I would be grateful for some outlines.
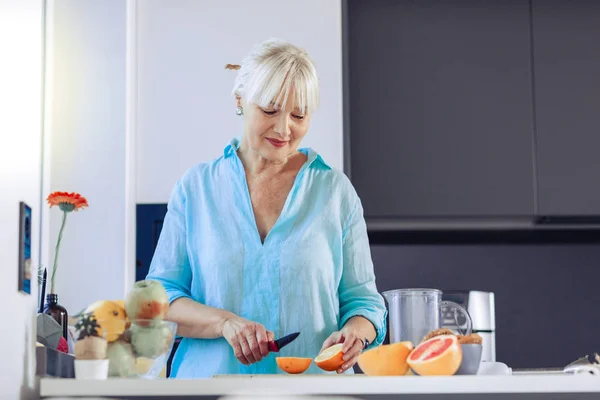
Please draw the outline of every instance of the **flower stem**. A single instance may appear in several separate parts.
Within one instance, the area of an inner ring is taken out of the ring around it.
[[[57,263],[58,255],[64,228],[65,226],[67,216],[67,212],[63,211],[62,223],[61,226],[58,237],[57,242],[55,249],[54,261],[51,279],[51,288],[50,292],[51,294],[55,294],[55,275],[57,267]]]

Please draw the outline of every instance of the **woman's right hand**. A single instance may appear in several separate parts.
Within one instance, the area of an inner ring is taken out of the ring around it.
[[[248,365],[260,361],[269,354],[268,342],[275,339],[273,332],[267,331],[263,325],[232,314],[225,319],[222,329],[222,335],[228,342],[231,346],[237,359],[244,365]]]

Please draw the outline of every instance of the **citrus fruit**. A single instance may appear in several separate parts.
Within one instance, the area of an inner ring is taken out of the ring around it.
[[[307,370],[312,362],[312,358],[290,357],[276,357],[276,362],[280,369],[290,374],[298,374],[302,373]]]
[[[95,302],[88,306],[84,313],[92,313],[99,324],[99,328],[96,329],[98,335],[102,335],[104,329],[106,335],[106,340],[109,342],[115,342],[121,334],[123,334],[127,327],[127,319],[125,310],[116,303],[109,300],[101,300]]]
[[[407,362],[414,372],[421,376],[442,375],[454,375],[461,365],[462,359],[462,349],[456,336],[452,335],[440,335],[432,338],[421,343],[412,351],[408,357]]]
[[[358,365],[365,375],[372,376],[393,376],[404,375],[409,371],[409,367],[407,363],[407,359],[410,353],[414,348],[413,343],[408,341],[389,344],[381,345],[361,353],[358,358]]]
[[[125,304],[124,300],[112,300],[115,304],[119,305],[124,311],[125,309]]]
[[[341,350],[343,346],[343,343],[338,343],[327,348],[322,351],[314,360],[315,365],[322,369],[326,371],[334,371],[340,368],[344,362],[343,357],[344,354]]]

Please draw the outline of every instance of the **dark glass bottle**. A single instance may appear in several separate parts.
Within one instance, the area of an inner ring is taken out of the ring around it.
[[[45,314],[52,316],[55,321],[62,327],[62,335],[68,342],[68,313],[66,309],[62,306],[58,304],[58,295],[52,293],[46,295],[46,303],[43,312]]]

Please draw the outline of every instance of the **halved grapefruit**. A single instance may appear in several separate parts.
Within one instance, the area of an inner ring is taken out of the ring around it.
[[[280,369],[290,374],[299,374],[305,372],[309,367],[312,361],[312,358],[290,357],[276,357],[276,362]]]
[[[454,375],[461,365],[462,359],[462,349],[456,336],[452,335],[440,335],[432,338],[421,343],[412,351],[408,357],[407,362],[414,372],[421,376],[444,375]]]
[[[409,368],[407,361],[408,356],[414,348],[414,345],[409,341],[382,345],[366,351],[360,354],[358,360],[358,365],[365,375],[372,376],[393,376],[404,375],[408,372]]]
[[[329,347],[325,349],[314,359],[314,363],[320,368],[326,371],[335,371],[341,367],[344,362],[343,358],[344,352],[343,354],[341,350],[343,346],[342,342]]]

